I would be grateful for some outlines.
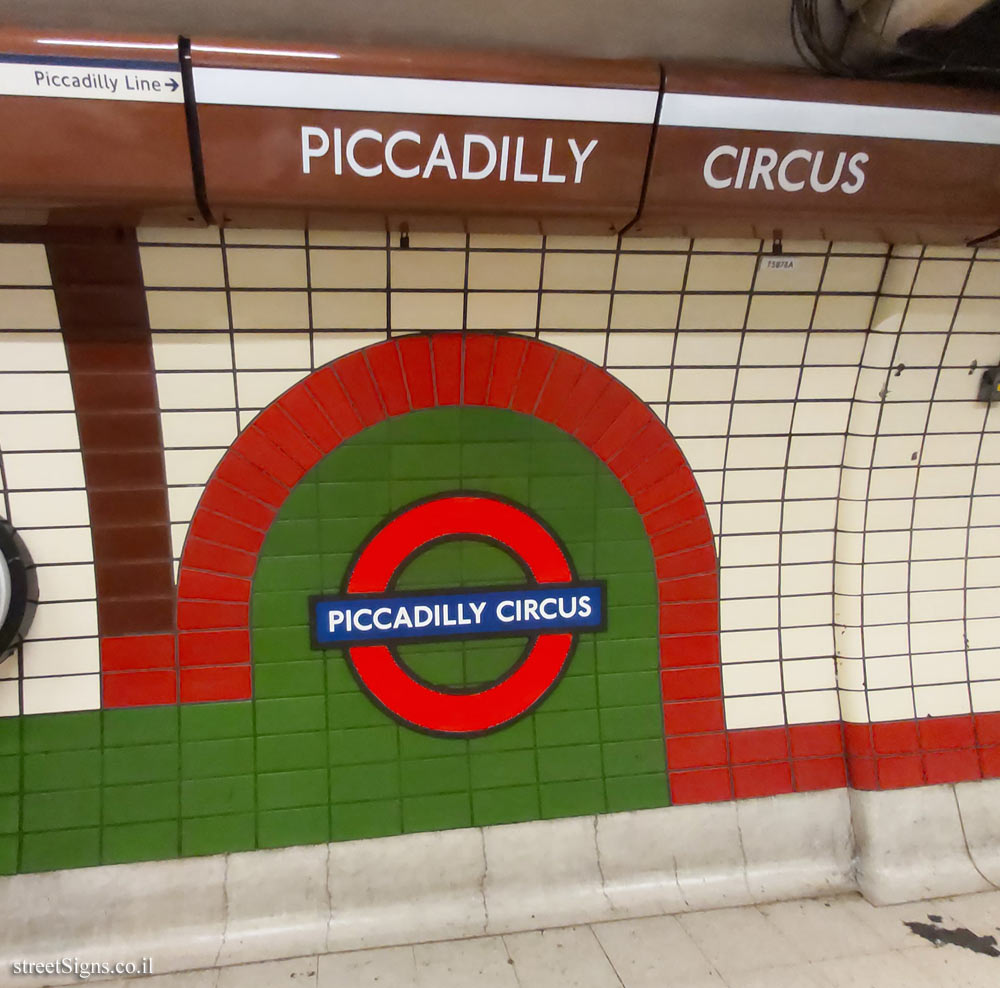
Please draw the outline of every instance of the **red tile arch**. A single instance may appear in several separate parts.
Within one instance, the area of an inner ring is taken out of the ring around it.
[[[647,406],[611,375],[573,353],[532,339],[492,334],[439,333],[404,337],[358,350],[312,373],[272,403],[236,439],[209,480],[191,524],[179,569],[176,642],[167,637],[103,642],[103,704],[108,707],[248,699],[252,690],[248,616],[252,576],[266,532],[288,494],[311,468],[348,437],[386,418],[420,409],[468,404],[512,409],[555,424],[595,452],[619,478],[643,519],[653,553],[659,588],[661,676],[668,769],[675,804],[845,785],[840,725],[727,733],[724,720],[719,639],[718,571],[712,530],[696,480],[672,436]]]

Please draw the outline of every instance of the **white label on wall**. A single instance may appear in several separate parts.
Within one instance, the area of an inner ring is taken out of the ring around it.
[[[48,59],[36,60],[26,56],[23,60],[12,60],[9,56],[0,61],[0,95],[172,103],[183,103],[180,69],[168,66],[156,67],[157,63],[141,63],[135,68],[124,62],[103,62],[95,60],[65,60],[58,62]]]
[[[788,256],[777,255],[775,256],[767,256],[762,259],[763,263],[763,268],[768,271],[793,273],[797,267],[797,258]]]

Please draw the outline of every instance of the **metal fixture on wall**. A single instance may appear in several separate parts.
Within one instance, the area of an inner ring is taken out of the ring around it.
[[[20,644],[27,632],[33,619],[38,598],[37,578],[34,564],[26,547],[11,525],[0,517],[0,659],[5,658]]]

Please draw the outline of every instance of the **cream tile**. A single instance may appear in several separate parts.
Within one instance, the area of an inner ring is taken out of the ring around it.
[[[54,293],[51,289],[31,288],[0,288],[0,330],[12,329],[21,330],[41,329],[58,330],[60,325],[55,303]]]
[[[229,245],[274,246],[300,246],[304,244],[304,231],[300,229],[240,229],[229,227],[223,231],[225,243]]]
[[[919,263],[918,259],[893,257],[886,266],[884,279],[882,283],[882,294],[905,296],[909,295],[913,288]]]
[[[461,292],[403,292],[393,290],[391,300],[392,326],[394,330],[454,330],[462,328],[463,318],[463,297]]]
[[[994,259],[989,260],[977,260],[973,263],[964,292],[965,296],[989,296],[996,297],[1000,292],[1000,263]]]
[[[970,713],[971,709],[968,685],[963,683],[960,684],[924,686],[915,686],[914,694],[915,713],[917,717],[951,716]]]
[[[228,308],[225,293],[220,291],[167,291],[151,290],[146,293],[147,305],[151,329],[156,330],[229,330]]]
[[[38,528],[69,525],[89,525],[89,512],[86,492],[82,490],[50,491],[41,490],[28,493],[16,493],[12,487],[9,497],[10,520],[16,528]]]
[[[546,238],[545,245],[548,251],[599,251],[614,252],[617,245],[617,235],[597,236],[563,235],[551,235]]]
[[[669,368],[633,368],[629,369],[614,369],[610,372],[645,402],[656,402],[665,401],[669,392],[670,374]]]
[[[612,286],[612,276],[614,268],[614,253],[562,253],[549,250],[545,254],[542,286],[544,290],[594,290],[609,291]]]
[[[829,259],[821,288],[821,292],[858,292],[872,294],[878,290],[885,264],[884,257],[835,257]]]
[[[744,367],[740,371],[736,381],[736,400],[747,401],[794,399],[798,387],[800,372],[798,367],[770,367],[764,368]]]
[[[296,371],[278,372],[256,371],[238,373],[236,383],[239,408],[258,409],[269,404],[308,374],[308,367]]]
[[[70,564],[72,565],[36,567],[40,599],[48,601],[64,601],[96,598],[96,588],[94,568],[88,564]]]
[[[385,292],[323,292],[317,291],[312,293],[313,326],[316,330],[331,329],[385,329],[387,324],[387,301]]]
[[[305,292],[283,291],[270,292],[250,291],[232,291],[233,329],[294,329],[305,330],[309,328],[308,296]]]
[[[788,243],[785,252],[781,257],[776,258],[766,254],[761,256],[758,263],[755,285],[755,291],[802,292],[817,292],[823,270],[824,256],[797,256],[788,252]],[[782,260],[792,262],[792,268],[779,266]]]
[[[857,296],[829,296],[823,295],[818,301],[812,327],[819,330],[830,329],[860,330],[867,329],[871,320],[874,302],[873,297]]]
[[[686,286],[686,292],[712,291],[735,292],[750,292],[757,264],[757,255],[692,254],[688,270]]]
[[[0,413],[0,449],[8,452],[54,450],[80,447],[75,413],[43,412],[24,413],[8,412]],[[3,393],[2,381],[0,382],[0,397]]]
[[[626,235],[622,241],[622,251],[628,251],[641,252],[645,251],[666,252],[678,252],[685,253],[690,250],[693,242],[688,238],[654,237],[639,235]]]
[[[302,250],[255,248],[234,248],[226,251],[230,288],[307,288],[306,252]]]
[[[744,325],[749,295],[708,295],[686,294],[682,303],[679,322],[679,327],[683,330],[696,329],[720,329],[741,330]]]
[[[23,531],[21,533],[36,564],[40,565],[80,562],[88,562],[93,560],[93,548],[90,528],[75,528]]]
[[[533,252],[498,252],[474,251],[469,254],[469,290],[516,289],[534,292],[538,290],[541,270],[541,254]]]
[[[23,644],[23,667],[25,676],[34,677],[75,675],[100,672],[100,647],[97,637],[84,637],[65,640],[30,640]],[[93,583],[93,566],[85,565],[65,568],[89,571],[91,583]],[[41,567],[41,575],[58,567]]]
[[[722,238],[700,238],[693,241],[693,250],[700,252],[719,253],[749,253],[756,254],[761,248],[761,241],[756,239]]]
[[[218,227],[211,226],[205,227],[197,227],[193,226],[184,228],[141,226],[137,230],[137,240],[141,244],[220,244],[220,231]]]
[[[534,292],[469,292],[467,301],[466,328],[471,329],[520,330],[530,330],[535,328],[538,315],[538,295]]]
[[[171,485],[195,484],[200,486],[205,484],[221,458],[222,450],[209,448],[204,449],[166,450],[164,456],[167,483]]]
[[[674,333],[650,332],[631,333],[627,332],[613,332],[609,335],[607,350],[608,366],[652,366],[669,367],[672,362],[675,337]]]
[[[208,409],[235,408],[235,387],[232,373],[193,372],[157,373],[157,386],[160,408],[166,410],[203,408]]]
[[[341,333],[313,333],[313,358],[317,367],[358,349],[384,341],[387,337],[386,332],[367,332],[354,331]]]
[[[663,988],[664,984],[688,985],[699,981],[723,986],[722,980],[710,981],[716,974],[705,955],[688,935],[675,917],[657,916],[642,919],[594,924],[592,929],[626,988]],[[669,981],[664,981],[668,971]]]
[[[621,982],[593,931],[587,925],[546,931],[508,934],[503,939],[520,985],[555,986],[574,986],[578,988],[621,988]]]
[[[318,957],[318,988],[410,988],[417,984],[417,973],[413,946],[400,946],[385,948],[325,955]]]
[[[665,292],[680,292],[684,285],[684,277],[687,266],[687,255],[673,254],[622,253],[619,260],[615,284],[616,291]]]
[[[961,295],[966,278],[970,271],[970,264],[968,259],[952,260],[924,260],[920,263],[913,289],[913,295],[933,295],[956,296]]]
[[[676,366],[736,365],[739,361],[743,336],[740,332],[716,332],[708,333],[686,332],[678,334],[674,361]]]
[[[830,689],[785,694],[785,707],[788,724],[805,724],[835,721],[840,718],[839,703],[836,689]]]
[[[681,296],[674,294],[634,294],[626,295],[616,294],[613,301],[611,323],[612,329],[672,329],[676,327]]]
[[[468,988],[472,985],[482,988],[519,988],[514,967],[510,963],[502,938],[498,937],[485,938],[416,945],[413,949],[417,970],[417,984],[422,988]]]
[[[430,248],[446,248],[462,250],[466,247],[466,233],[456,233],[425,231],[417,229],[413,229],[411,224],[410,237],[411,249]],[[391,233],[390,240],[394,243],[398,243],[398,236]]]
[[[814,295],[755,295],[751,303],[747,324],[747,329],[770,330],[798,330],[807,329],[810,325],[814,304]]]
[[[3,457],[8,490],[55,490],[85,487],[82,458],[80,452],[32,452],[28,453],[8,453]]]
[[[0,339],[0,361],[5,371],[67,371],[65,346],[60,333],[35,332],[27,333],[7,332]]]
[[[781,662],[765,662],[729,663],[723,666],[723,692],[726,697],[750,696],[780,692],[782,688]]]
[[[231,369],[233,365],[232,342],[229,333],[171,333],[157,332],[152,337],[154,361],[157,371]]]
[[[565,294],[543,293],[540,314],[540,325],[542,329],[603,329],[607,328],[610,294]]]
[[[470,248],[475,249],[488,249],[527,250],[540,251],[542,247],[542,236],[533,234],[478,233],[471,233],[470,238]]]
[[[544,342],[560,348],[568,350],[599,366],[602,365],[606,338],[604,333],[596,332],[576,332],[560,331],[556,332],[539,333],[539,339]]]
[[[45,248],[42,244],[12,244],[0,244],[0,284],[7,286],[49,286],[51,281]]]
[[[235,361],[237,369],[258,369],[309,368],[311,359],[310,339],[308,334],[286,333],[275,334],[267,333],[235,333],[234,338]]]
[[[24,706],[22,711],[27,714],[99,709],[100,705],[100,678],[98,674],[86,675],[47,677],[25,679],[22,685]]]
[[[169,247],[140,246],[140,256],[144,283],[148,288],[167,287],[212,288],[225,288],[225,282],[221,248],[175,246]]]
[[[311,247],[385,247],[387,243],[387,234],[382,230],[335,230],[313,229],[309,231],[309,243]]]
[[[908,332],[947,332],[955,314],[957,302],[955,298],[912,298],[907,305],[902,328]]]
[[[465,253],[457,251],[422,251],[414,249],[396,250],[391,252],[391,283],[393,289],[429,289],[462,290],[465,283]]]
[[[230,411],[208,412],[196,411],[192,412],[161,412],[161,426],[165,448],[181,447],[211,446],[224,448],[231,444],[237,434],[237,424],[235,412]]]
[[[710,368],[687,369],[679,368],[673,372],[670,399],[674,401],[711,402],[726,401],[732,400],[735,370],[731,368],[722,369]]]

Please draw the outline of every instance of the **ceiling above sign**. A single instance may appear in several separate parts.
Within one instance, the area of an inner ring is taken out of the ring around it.
[[[5,178],[0,220],[16,221],[16,208],[42,207],[51,221],[110,222],[125,214],[168,222],[355,224],[473,230],[811,237],[966,243],[987,236],[1000,225],[1000,96],[953,88],[824,78],[799,71],[657,65],[653,62],[350,49],[331,50],[162,39],[33,38],[23,31],[0,36],[0,121],[8,133],[32,135],[0,147],[0,166]]]

